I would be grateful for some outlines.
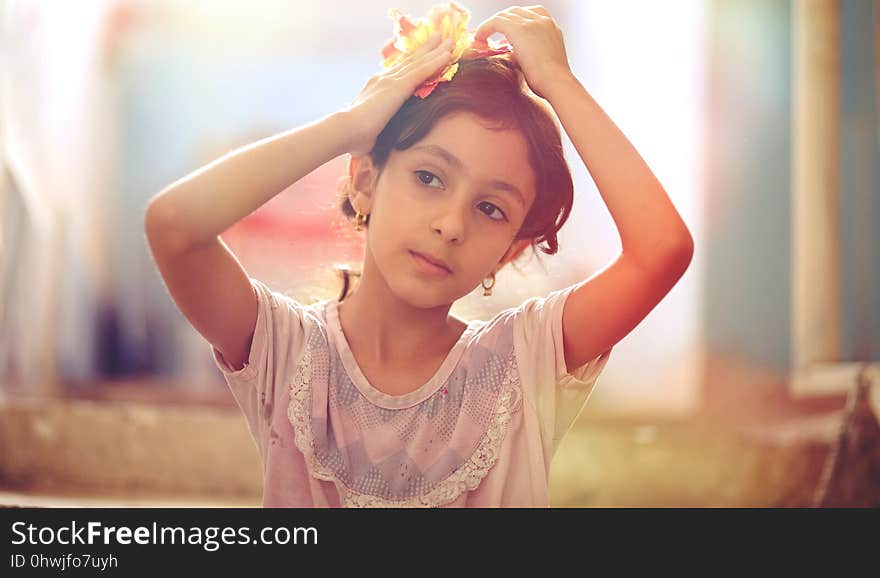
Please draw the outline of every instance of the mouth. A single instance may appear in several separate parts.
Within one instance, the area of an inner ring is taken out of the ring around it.
[[[410,250],[409,252],[417,266],[425,273],[438,276],[444,276],[451,275],[452,271],[448,266],[423,254]]]

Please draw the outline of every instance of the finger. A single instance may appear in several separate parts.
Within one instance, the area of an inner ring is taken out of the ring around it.
[[[525,8],[543,16],[550,17],[548,10],[541,5],[533,5],[525,7]]]
[[[414,53],[415,58],[411,61],[416,63],[427,58],[433,58],[437,53],[450,50],[454,44],[454,41],[450,39],[442,39],[439,33],[435,33],[430,42],[427,42],[416,51]]]
[[[530,9],[518,6],[514,6],[509,9],[510,14],[515,15],[528,17],[530,16],[534,16],[534,13]]]
[[[442,46],[441,37],[439,33],[435,33],[424,43],[411,53],[403,55],[391,69],[389,72],[398,73],[403,73],[411,67],[414,63],[418,63],[424,58],[428,56],[433,52],[437,50]]]
[[[537,22],[542,23],[551,22],[555,24],[555,22],[546,10],[539,6],[520,8],[511,9],[511,16],[520,19],[521,23],[532,22]]]
[[[420,69],[427,62],[442,61],[451,57],[454,44],[452,40],[447,39],[439,43],[432,49],[426,51],[417,57],[413,58],[409,60],[400,67],[400,75],[407,75],[413,70]]]
[[[505,15],[506,19],[511,22],[515,25],[520,25],[543,17],[533,13],[526,11],[518,12],[512,11]]]
[[[502,33],[510,42],[510,33],[516,22],[510,15],[503,13],[498,13],[480,24],[475,33],[474,38],[475,42],[486,43],[489,36],[495,33]]]
[[[537,17],[549,17],[549,14],[546,9],[539,5],[532,5],[534,6],[521,7],[517,6],[510,9],[510,13],[523,17],[533,19]]]
[[[420,57],[430,52],[438,47],[441,43],[441,36],[439,32],[436,32],[428,38],[429,39],[411,53],[411,57]]]
[[[450,63],[452,59],[454,45],[451,41],[441,45],[438,49],[428,54],[421,62],[413,66],[414,70],[413,74],[417,75],[423,79],[428,77],[432,74]]]

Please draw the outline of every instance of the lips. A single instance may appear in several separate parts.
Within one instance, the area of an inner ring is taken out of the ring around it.
[[[410,251],[411,254],[426,261],[431,264],[444,270],[449,273],[452,273],[451,269],[445,262],[441,260],[425,254],[414,251]]]

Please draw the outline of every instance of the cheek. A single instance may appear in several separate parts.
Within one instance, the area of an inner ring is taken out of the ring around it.
[[[371,220],[368,234],[368,238],[371,249],[377,255],[386,255],[399,252],[407,240],[413,237],[412,231],[414,226],[413,218],[407,218],[407,207],[398,203],[391,202],[374,204],[374,210],[375,220]]]
[[[373,210],[381,214],[383,220],[394,222],[405,220],[407,215],[411,215],[418,209],[420,202],[417,191],[414,186],[405,182],[402,182],[396,185],[384,188],[377,193],[373,206]]]
[[[470,253],[468,261],[470,265],[469,270],[480,280],[491,274],[491,273],[505,254],[508,244],[498,243],[493,243],[489,240],[484,240],[487,241],[481,244],[479,249],[472,247],[467,249]]]
[[[399,190],[394,194],[390,194],[374,205],[379,225],[376,232],[376,238],[385,244],[416,242],[424,242],[429,231],[428,224],[428,211],[424,203],[420,202],[415,193],[407,190]]]

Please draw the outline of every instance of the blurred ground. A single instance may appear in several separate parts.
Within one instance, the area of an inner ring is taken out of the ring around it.
[[[240,507],[259,506],[261,497],[260,462],[246,425],[236,407],[227,405],[172,405],[153,402],[66,400],[42,402],[33,401],[0,402],[0,506],[108,507],[125,506]],[[745,424],[705,417],[686,421],[628,420],[582,416],[561,445],[551,472],[551,506],[563,507],[810,507],[823,465],[840,427],[842,410]]]
[[[808,507],[812,504],[823,464],[836,438],[842,415],[837,412],[820,416],[809,416],[768,424],[754,423],[745,425],[699,419],[693,421],[660,423],[617,421],[582,422],[563,441],[551,472],[551,504],[562,507]]]

